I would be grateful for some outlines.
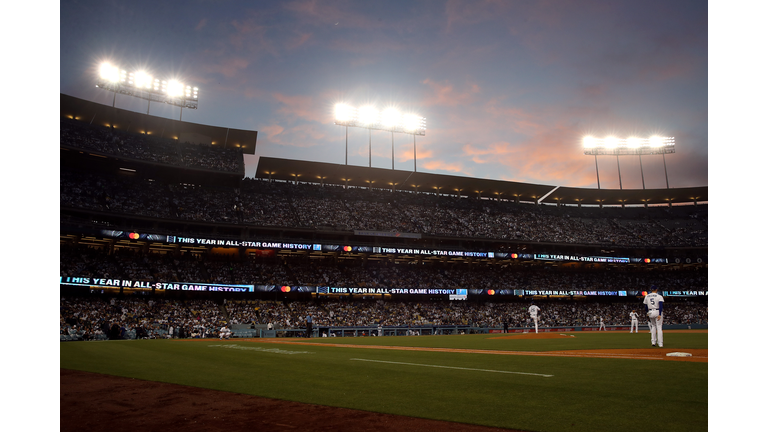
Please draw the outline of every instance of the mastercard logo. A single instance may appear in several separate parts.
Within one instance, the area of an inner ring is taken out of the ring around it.
[[[515,253],[511,254],[511,257],[514,258],[518,258],[518,254],[513,254]]]
[[[139,239],[140,235],[138,233],[132,232],[133,233],[129,233],[128,236],[131,239]]]
[[[348,252],[352,251],[352,247],[350,246],[344,246],[343,249],[344,251]]]
[[[291,287],[289,286],[282,286],[281,289],[281,291],[286,293],[291,291]]]
[[[495,290],[489,290],[487,291],[488,295],[495,295]]]
[[[645,263],[650,263],[650,259],[646,258],[644,260]]]

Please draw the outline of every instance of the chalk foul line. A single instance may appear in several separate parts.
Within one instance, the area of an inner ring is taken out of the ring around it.
[[[393,364],[415,366],[438,368],[451,369],[474,371],[498,373],[512,374],[536,376],[547,377],[554,377],[554,375],[543,374],[522,372],[481,369],[473,368],[457,367],[438,365],[421,364],[404,362],[387,361],[356,358],[351,358],[352,361],[360,361]]]

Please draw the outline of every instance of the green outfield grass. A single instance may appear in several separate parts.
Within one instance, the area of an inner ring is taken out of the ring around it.
[[[215,340],[152,340],[61,343],[60,348],[60,367],[154,381],[158,381],[288,400],[426,418],[536,431],[646,431],[651,428],[667,431],[707,431],[707,363],[647,360],[548,357],[390,350],[309,345],[290,345],[237,340],[223,341]],[[324,338],[310,340],[326,344],[376,345],[526,351],[578,350],[608,348],[650,348],[649,334],[575,332],[573,338],[549,339],[492,339],[500,335],[425,336],[412,337]],[[677,350],[707,348],[707,333],[671,333],[665,333],[665,347]]]

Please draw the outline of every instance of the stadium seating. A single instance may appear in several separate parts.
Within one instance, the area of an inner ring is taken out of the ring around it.
[[[117,173],[113,165],[85,163],[62,164],[60,178],[61,227],[60,277],[108,277],[128,280],[290,286],[314,286],[501,290],[553,290],[570,289],[604,291],[643,290],[653,284],[677,290],[708,291],[707,263],[684,266],[626,266],[562,265],[469,261],[369,260],[363,256],[339,258],[335,253],[312,258],[299,254],[256,256],[244,253],[224,254],[205,247],[191,252],[178,247],[154,248],[138,243],[92,242],[82,239],[99,228],[122,230],[137,229],[179,235],[259,235],[265,238],[346,241],[357,231],[400,232],[424,236],[416,243],[516,252],[518,248],[536,252],[558,250],[622,253],[639,256],[670,251],[705,251],[708,243],[708,210],[706,205],[653,208],[602,208],[535,205],[369,188],[346,188],[341,185],[238,179],[237,184],[200,180],[199,172],[236,176],[243,168],[242,152],[159,139],[61,119],[61,151],[72,150],[68,162],[94,155],[148,166],[147,174],[173,168],[180,173],[176,177]],[[452,303],[443,298],[346,298],[250,293],[240,297],[206,293],[200,294],[131,290],[97,293],[62,285],[60,341],[107,340],[104,324],[124,326],[123,338],[168,338],[168,327],[183,328],[182,337],[217,337],[222,323],[230,325],[235,338],[257,337],[271,323],[284,334],[301,334],[306,315],[314,315],[317,327],[367,331],[380,324],[405,332],[411,328],[432,332],[437,328],[500,329],[504,323],[521,328],[529,325],[524,310],[529,299],[492,297]],[[637,298],[609,299],[597,297],[590,299],[554,298],[545,301],[542,326],[592,326],[599,315],[610,325],[625,324],[630,310],[638,307]],[[669,324],[700,325],[707,323],[706,297],[670,299]]]

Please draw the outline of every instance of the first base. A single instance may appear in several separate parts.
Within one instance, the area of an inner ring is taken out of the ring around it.
[[[666,356],[685,357],[692,356],[692,354],[691,353],[679,352],[670,352],[672,353],[667,353]]]

